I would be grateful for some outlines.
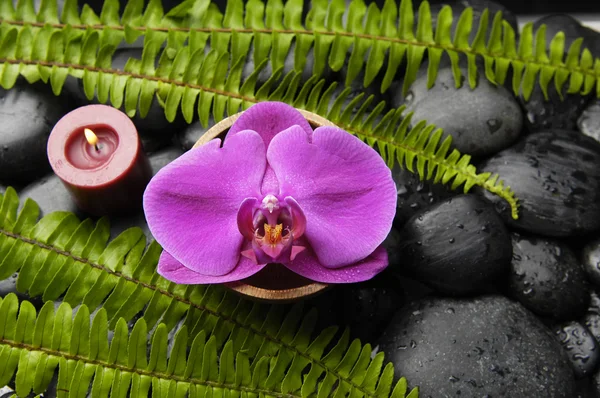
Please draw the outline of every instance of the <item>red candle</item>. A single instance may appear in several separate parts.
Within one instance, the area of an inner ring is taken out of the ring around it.
[[[152,175],[148,160],[142,149],[136,128],[131,120],[122,112],[112,107],[103,105],[89,105],[74,110],[63,117],[54,127],[48,139],[47,154],[53,170],[69,191],[77,206],[87,213],[99,216],[121,214],[140,208],[143,192]]]

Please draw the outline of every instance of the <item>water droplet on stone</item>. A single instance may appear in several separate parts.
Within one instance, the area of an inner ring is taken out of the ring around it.
[[[502,125],[502,121],[501,121],[497,119],[489,119],[486,123],[490,132],[492,134],[496,132],[500,129]]]

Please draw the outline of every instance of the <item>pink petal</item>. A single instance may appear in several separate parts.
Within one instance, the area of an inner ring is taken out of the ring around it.
[[[377,152],[349,133],[334,127],[320,127],[314,130],[312,144],[308,140],[304,131],[297,127],[292,127],[276,136],[267,150],[267,160],[277,175],[280,186],[280,195],[291,196],[297,201],[304,213],[307,221],[305,235],[321,264],[329,268],[337,268],[356,263],[370,254],[381,244],[390,231],[396,208],[397,191],[389,169]]]
[[[243,236],[238,230],[237,219],[237,212],[244,199],[258,195],[261,181],[265,171],[266,163],[264,143],[258,134],[250,130],[238,134],[227,141],[221,149],[219,140],[214,140],[200,147],[189,151],[159,171],[149,184],[144,195],[144,211],[151,232],[158,242],[176,259],[192,270],[207,275],[218,276],[230,273],[238,262]]]
[[[354,283],[368,280],[372,278],[387,267],[388,263],[388,257],[387,252],[381,245],[376,250],[364,259],[356,263],[340,268],[331,269],[322,266],[317,258],[311,250],[305,250],[299,254],[291,263],[284,265],[290,270],[316,282],[327,283]]]
[[[231,272],[220,276],[210,276],[201,274],[187,268],[173,257],[167,251],[163,250],[158,265],[158,273],[170,281],[181,284],[209,284],[230,282],[244,279],[260,271],[266,265],[257,265],[250,260],[244,257],[240,257],[239,262]]]
[[[291,232],[293,239],[297,239],[303,236],[306,228],[306,218],[301,208],[297,202],[294,198],[288,196],[288,197],[283,198],[290,208],[292,220],[292,228]]]
[[[248,241],[252,241],[254,237],[253,213],[258,204],[258,198],[246,198],[242,203],[239,208],[237,216],[237,220],[238,228],[240,232]]]
[[[234,123],[230,129],[225,139],[225,143],[231,137],[245,130],[251,130],[256,131],[263,139],[267,148],[274,136],[284,130],[294,125],[300,126],[310,138],[312,134],[312,128],[301,113],[291,106],[287,104],[279,102],[260,102],[247,109]],[[278,181],[273,171],[267,166],[261,186],[261,193],[264,195],[271,193],[275,193],[279,191]]]
[[[294,125],[299,125],[309,138],[312,134],[312,128],[301,113],[293,107],[287,104],[279,102],[260,102],[247,109],[234,123],[230,129],[226,137],[225,142],[231,137],[244,130],[255,130],[263,139],[267,148],[274,135]]]

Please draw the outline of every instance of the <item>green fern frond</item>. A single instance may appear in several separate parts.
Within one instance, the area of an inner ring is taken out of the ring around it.
[[[0,365],[0,384],[11,378],[19,358],[25,365],[20,365],[22,382],[17,372],[17,384],[24,390],[46,386],[53,372],[38,374],[33,364],[40,360],[49,361],[45,369],[67,366],[65,376],[88,380],[79,385],[85,392],[95,371],[97,375],[92,387],[108,389],[111,383],[149,383],[155,376],[164,381],[152,382],[152,388],[189,388],[178,383],[190,383],[185,357],[175,363],[157,365],[152,358],[163,358],[167,355],[151,356],[149,361],[163,376],[138,372],[142,350],[138,344],[135,359],[131,357],[132,337],[129,338],[129,355],[119,350],[113,354],[114,338],[110,350],[103,339],[93,343],[106,345],[96,350],[90,348],[80,362],[73,356],[73,340],[87,333],[83,320],[67,339],[69,326],[59,338],[52,334],[52,325],[59,317],[52,312],[52,302],[62,297],[64,304],[58,311],[62,325],[70,323],[70,307],[84,306],[92,311],[99,307],[102,319],[95,328],[109,328],[126,340],[126,322],[142,314],[131,335],[142,321],[144,333],[140,331],[135,340],[139,345],[147,330],[154,330],[154,339],[165,339],[169,331],[178,330],[176,338],[191,345],[190,358],[200,357],[202,351],[194,352],[194,337],[200,335],[213,345],[210,360],[216,361],[215,349],[227,352],[227,361],[243,356],[243,370],[254,375],[248,382],[268,395],[285,396],[331,396],[335,394],[369,397],[405,397],[406,379],[395,382],[392,364],[384,365],[383,352],[371,358],[371,345],[350,340],[347,330],[336,342],[336,326],[315,334],[316,311],[305,313],[299,304],[284,314],[282,306],[270,306],[247,301],[217,285],[179,285],[168,281],[157,274],[156,269],[161,250],[154,241],[146,248],[145,237],[139,228],[128,229],[109,243],[109,225],[103,218],[95,226],[89,219],[81,222],[70,212],[57,212],[47,215],[38,221],[39,207],[28,198],[18,214],[19,201],[14,189],[8,188],[2,197],[0,209],[0,280],[18,272],[17,289],[50,302],[42,309],[36,323],[30,308],[22,320],[10,321],[16,314],[16,300],[6,301],[0,307],[0,344],[0,363],[11,365],[3,370]],[[223,384],[222,376],[208,375],[199,372],[198,381],[216,380]],[[59,389],[69,390],[73,385],[71,381],[62,379],[59,372]],[[101,364],[84,359],[93,352],[94,358],[108,354]],[[195,389],[219,387],[199,382]],[[60,355],[52,355],[38,347],[60,351]],[[125,367],[104,367],[105,361]],[[33,334],[34,340],[24,340],[24,333]],[[160,349],[166,351],[166,340],[161,340]],[[182,332],[177,325],[182,325],[189,333]],[[410,397],[416,397],[418,390],[412,390]],[[15,339],[14,324],[20,333]],[[210,366],[210,372],[216,372],[217,366]],[[25,343],[29,344],[25,350],[18,349]],[[205,366],[202,361],[194,366]]]
[[[468,80],[471,87],[476,85],[477,59],[483,60],[485,76],[492,82],[504,84],[509,68],[513,69],[513,89],[516,95],[521,92],[528,99],[537,81],[546,95],[548,86],[553,81],[559,93],[568,80],[568,92],[587,94],[595,88],[600,97],[600,59],[594,57],[588,49],[581,49],[582,40],[575,40],[564,57],[565,36],[561,31],[552,39],[549,54],[546,48],[545,25],[534,32],[531,23],[525,26],[517,43],[514,30],[498,12],[491,20],[487,9],[482,13],[478,27],[473,25],[473,10],[467,7],[459,16],[454,37],[450,31],[454,17],[450,7],[444,7],[438,15],[437,26],[433,26],[428,2],[422,2],[416,19],[411,0],[402,0],[399,6],[392,0],[387,0],[381,10],[374,4],[366,5],[363,0],[353,0],[348,6],[344,0],[326,1],[312,1],[306,19],[302,20],[304,0],[270,0],[266,6],[262,0],[249,0],[246,4],[241,0],[228,1],[224,15],[210,0],[186,0],[165,15],[160,0],[151,0],[145,9],[143,0],[130,0],[120,16],[118,0],[106,1],[99,17],[87,5],[79,12],[76,0],[66,1],[61,17],[57,15],[56,0],[44,1],[37,14],[29,2],[20,2],[15,10],[11,0],[0,0],[0,35],[4,36],[12,28],[32,27],[34,31],[47,29],[49,34],[62,31],[69,39],[84,38],[96,32],[101,47],[116,47],[123,39],[131,43],[144,34],[149,41],[167,41],[167,47],[176,52],[187,43],[191,53],[206,47],[207,43],[220,53],[231,52],[234,60],[245,59],[253,44],[253,63],[258,65],[269,59],[274,70],[282,67],[289,53],[294,52],[294,70],[303,70],[310,51],[314,53],[313,75],[319,77],[328,65],[334,72],[347,65],[346,85],[364,72],[364,85],[368,86],[380,72],[384,73],[380,91],[385,92],[395,78],[400,67],[405,64],[404,91],[411,85],[426,53],[428,64],[428,86],[434,85],[442,54],[446,53],[451,60],[457,87],[462,83],[458,57],[465,57],[468,65]],[[471,32],[475,32],[474,39],[469,43]]]
[[[3,365],[0,371],[0,384],[5,385],[15,376],[15,388],[18,395],[25,398],[32,391],[38,394],[45,392],[58,368],[57,397],[86,397],[89,390],[92,397],[112,396],[155,397],[255,396],[301,398],[300,392],[281,392],[282,381],[286,375],[285,369],[278,369],[280,357],[274,363],[269,356],[261,356],[254,367],[245,352],[234,352],[232,339],[219,348],[215,336],[207,337],[204,331],[191,336],[186,326],[179,328],[171,340],[164,324],[160,324],[148,339],[148,327],[144,319],[137,320],[130,334],[126,321],[121,318],[116,324],[112,339],[108,339],[107,314],[103,308],[96,312],[90,325],[90,310],[83,304],[75,313],[69,304],[63,302],[55,311],[53,302],[47,302],[37,314],[32,304],[26,301],[19,303],[14,293],[0,299],[0,355]],[[398,381],[395,394],[390,394],[392,382],[390,375],[385,372],[375,391],[375,395],[405,397],[407,388],[405,378]],[[381,364],[376,361],[369,361],[369,365],[360,367],[361,376],[365,377]],[[321,396],[329,396],[326,379],[314,394]],[[343,396],[352,391],[341,383],[334,392]],[[295,374],[299,380],[302,375],[302,368],[292,366],[286,374]],[[351,346],[345,358],[354,354]],[[192,341],[188,355],[188,340]],[[418,389],[410,395],[416,396]]]
[[[127,113],[132,117],[138,108],[142,117],[146,115],[155,96],[164,107],[166,118],[172,122],[180,110],[189,123],[197,113],[203,125],[207,125],[211,111],[216,122],[260,101],[284,101],[296,107],[320,114],[379,150],[391,167],[397,161],[411,171],[417,171],[420,177],[451,185],[454,190],[464,184],[464,192],[468,192],[473,186],[480,186],[504,198],[511,206],[513,219],[518,217],[517,202],[512,191],[488,173],[478,174],[468,155],[462,155],[456,150],[450,151],[451,139],[447,138],[440,144],[441,131],[422,122],[409,129],[410,115],[402,117],[403,108],[391,110],[384,116],[384,103],[380,104],[369,114],[366,110],[373,98],[362,101],[362,95],[348,102],[349,89],[334,97],[335,83],[323,91],[325,82],[313,76],[307,82],[301,83],[301,73],[292,71],[281,79],[282,68],[278,69],[260,88],[256,88],[260,66],[245,81],[241,82],[243,60],[233,63],[228,53],[221,54],[214,50],[205,55],[203,48],[192,53],[188,45],[177,51],[161,50],[161,42],[156,40],[145,43],[142,59],[129,59],[123,71],[112,69],[110,65],[114,47],[99,48],[98,33],[91,33],[83,43],[78,37],[65,44],[64,34],[60,32],[48,33],[47,27],[37,33],[32,44],[23,43],[31,40],[31,28],[10,29],[0,45],[0,59],[8,60],[0,65],[0,84],[6,88],[12,87],[21,73],[31,82],[40,79],[50,83],[55,93],[60,93],[68,75],[82,79],[85,93],[90,100],[96,95],[101,103],[110,102],[116,107],[124,106]],[[34,48],[29,54],[17,54],[17,48]],[[47,52],[35,52],[40,48]]]

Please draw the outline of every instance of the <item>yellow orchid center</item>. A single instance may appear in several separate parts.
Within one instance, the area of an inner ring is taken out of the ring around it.
[[[281,242],[282,238],[283,224],[278,224],[274,227],[265,222],[264,227],[265,236],[264,234],[264,243],[269,244],[273,246]]]

